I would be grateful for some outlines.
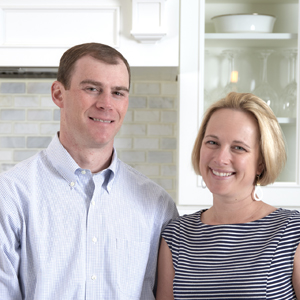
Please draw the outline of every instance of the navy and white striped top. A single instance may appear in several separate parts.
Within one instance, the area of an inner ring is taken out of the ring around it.
[[[205,210],[189,215],[185,215],[171,222],[163,232],[163,237],[166,241],[172,253],[175,276],[173,283],[174,299],[285,299],[296,299],[292,284],[293,261],[295,252],[300,240],[300,213],[296,211],[278,209],[262,219],[247,223],[241,224],[211,225],[203,224],[200,219],[201,213]]]

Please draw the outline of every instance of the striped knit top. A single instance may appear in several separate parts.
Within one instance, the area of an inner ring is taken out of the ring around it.
[[[261,219],[252,222],[240,224],[210,225],[201,223],[200,217],[203,210],[190,215],[185,215],[171,222],[164,231],[162,236],[166,241],[172,253],[173,264],[175,271],[175,277],[173,283],[174,299],[263,299],[285,300],[296,299],[292,284],[293,261],[295,252],[300,240],[300,213],[296,211],[278,209],[269,215]]]

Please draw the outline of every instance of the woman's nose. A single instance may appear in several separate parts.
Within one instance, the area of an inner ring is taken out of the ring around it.
[[[216,163],[221,164],[219,165],[228,164],[230,161],[231,156],[230,149],[227,148],[229,147],[221,147],[217,152],[215,158]]]

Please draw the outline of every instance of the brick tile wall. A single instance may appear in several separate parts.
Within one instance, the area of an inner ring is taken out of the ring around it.
[[[177,162],[177,125],[178,103],[178,86],[176,80],[155,79],[147,80],[134,77],[132,84],[128,111],[122,127],[115,139],[115,146],[121,159],[152,179],[168,191],[176,202]],[[53,79],[0,79],[0,172],[7,170],[17,163],[33,155],[42,149],[46,148],[53,136],[59,129],[59,120],[60,114],[59,110],[52,101],[50,94],[50,89]]]

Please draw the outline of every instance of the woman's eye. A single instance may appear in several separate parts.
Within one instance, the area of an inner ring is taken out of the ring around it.
[[[207,141],[206,143],[210,145],[215,145],[218,144],[214,141]]]
[[[237,146],[233,147],[237,150],[242,151],[246,151],[243,147],[239,146]]]

